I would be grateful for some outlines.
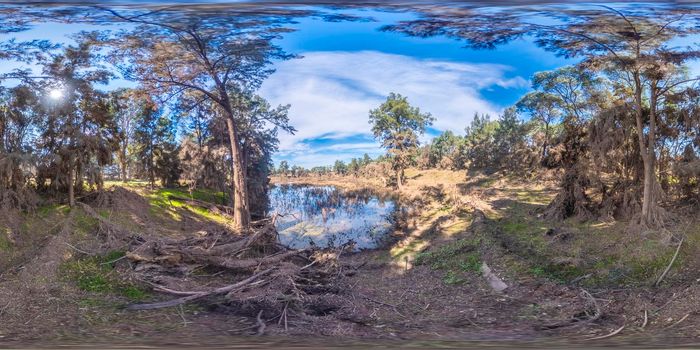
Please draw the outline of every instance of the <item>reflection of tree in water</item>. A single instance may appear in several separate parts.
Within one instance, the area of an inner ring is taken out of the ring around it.
[[[344,191],[331,186],[280,185],[272,188],[270,192],[270,212],[285,215],[276,221],[281,243],[296,248],[312,246],[333,247],[349,244],[356,249],[375,248],[391,228],[396,207],[390,198],[380,197],[368,189]]]
[[[335,187],[329,186],[318,187],[314,186],[290,185],[279,185],[271,189],[270,196],[270,204],[271,212],[276,212],[284,215],[289,214],[300,214],[306,217],[313,217],[319,215],[323,218],[324,222],[334,218],[338,212],[342,212],[351,217],[362,214],[362,209],[368,205],[375,198],[380,206],[384,206],[387,199],[379,197],[371,191],[367,189],[342,191]]]

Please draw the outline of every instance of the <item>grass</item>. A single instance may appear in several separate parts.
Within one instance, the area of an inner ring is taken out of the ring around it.
[[[0,226],[0,251],[5,251],[3,252],[9,251],[13,248],[13,244],[10,239],[11,232],[10,228]]]
[[[480,256],[476,248],[481,244],[480,240],[472,239],[461,239],[446,244],[439,248],[431,252],[426,252],[417,254],[415,262],[416,265],[425,265],[436,271],[444,271],[443,281],[447,284],[453,285],[466,283],[466,273],[478,273],[482,264]]]
[[[139,301],[143,300],[149,296],[148,292],[134,284],[130,282],[120,279],[114,269],[114,265],[116,260],[124,256],[125,252],[121,251],[112,251],[105,255],[71,260],[63,263],[60,269],[61,273],[66,279],[75,283],[80,290],[93,293],[117,295],[125,298],[131,301]]]
[[[151,214],[167,217],[176,221],[182,221],[182,216],[176,209],[184,209],[194,213],[204,219],[222,224],[227,224],[230,220],[223,215],[217,214],[199,206],[191,205],[184,201],[176,198],[188,198],[209,203],[220,204],[225,201],[225,194],[222,192],[203,189],[198,189],[191,192],[184,189],[176,188],[162,188],[154,191],[146,196],[151,206]]]
[[[95,231],[96,228],[99,223],[98,220],[93,217],[86,214],[81,210],[76,210],[73,216],[73,226],[74,230],[73,233],[80,237],[84,237],[91,233]]]

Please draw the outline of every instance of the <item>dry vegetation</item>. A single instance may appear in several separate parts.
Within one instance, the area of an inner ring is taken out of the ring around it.
[[[253,235],[239,236],[223,235],[227,232],[225,208],[216,203],[219,193],[170,189],[151,190],[138,184],[110,188],[107,192],[84,199],[85,203],[70,211],[64,206],[47,207],[2,224],[8,238],[1,249],[15,253],[3,256],[1,295],[8,304],[0,306],[4,324],[0,334],[4,340],[55,339],[85,339],[123,341],[127,339],[181,339],[215,342],[230,334],[316,335],[386,339],[488,339],[533,340],[564,335],[580,340],[608,334],[626,325],[614,338],[629,341],[658,335],[679,340],[697,336],[697,262],[692,253],[700,242],[700,232],[691,232],[697,225],[679,227],[687,236],[675,262],[659,288],[653,286],[677,248],[653,237],[642,241],[631,239],[621,222],[546,221],[541,214],[555,193],[554,181],[545,172],[530,180],[441,170],[408,170],[400,202],[413,210],[407,211],[387,248],[357,253],[334,251],[293,251],[275,244],[269,221],[257,223]],[[348,189],[373,188],[374,180],[329,177],[321,181],[315,178],[297,178],[294,182],[335,185]],[[509,286],[503,293],[494,292],[481,271],[484,263]]]

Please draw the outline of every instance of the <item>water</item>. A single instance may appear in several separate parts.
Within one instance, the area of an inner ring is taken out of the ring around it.
[[[358,191],[344,191],[332,186],[284,185],[277,185],[270,189],[270,213],[277,213],[284,215],[277,219],[276,224],[281,243],[291,248],[305,248],[315,246],[325,248],[349,245],[355,250],[378,248],[392,227],[392,215],[396,207],[393,201],[366,190]]]

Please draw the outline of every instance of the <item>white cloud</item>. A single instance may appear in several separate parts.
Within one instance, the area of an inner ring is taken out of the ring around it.
[[[307,158],[320,151],[307,142],[316,138],[339,139],[335,150],[340,152],[369,147],[366,143],[360,146],[342,145],[344,138],[355,135],[369,135],[368,112],[382,103],[390,92],[396,92],[408,97],[409,102],[436,117],[434,127],[440,130],[450,130],[461,133],[471,120],[475,112],[497,114],[501,109],[482,98],[479,91],[494,87],[517,88],[527,86],[527,81],[521,77],[505,78],[511,67],[494,64],[474,64],[422,59],[373,51],[353,52],[315,52],[305,53],[303,58],[279,63],[276,67],[277,71],[264,83],[260,93],[274,104],[291,104],[290,115],[291,123],[299,131],[294,135],[280,135],[281,153],[296,159],[296,155]],[[326,164],[320,160],[315,165]],[[334,151],[326,147],[325,151]]]

